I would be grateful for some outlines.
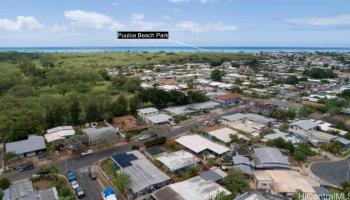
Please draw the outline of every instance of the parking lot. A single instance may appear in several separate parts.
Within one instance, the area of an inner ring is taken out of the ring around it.
[[[85,193],[85,197],[81,199],[88,200],[96,200],[101,199],[101,193],[102,189],[98,183],[97,180],[94,180],[90,179],[89,174],[91,167],[90,166],[84,167],[77,170],[78,181]]]

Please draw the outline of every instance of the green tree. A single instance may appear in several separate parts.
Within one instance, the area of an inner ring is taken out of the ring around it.
[[[292,197],[292,200],[301,200],[305,199],[304,193],[300,190],[298,188],[297,192],[296,190]]]
[[[132,96],[129,100],[129,106],[130,112],[135,113],[136,113],[136,110],[142,107],[143,102],[141,98],[139,93],[135,93],[134,96]]]
[[[69,110],[71,121],[73,125],[76,125],[80,123],[80,115],[82,111],[80,104],[80,101],[76,99],[77,100],[73,100],[73,103],[72,101],[69,107]]]
[[[119,193],[120,193],[124,196],[125,196],[127,191],[127,187],[130,181],[130,176],[128,174],[121,172],[119,172],[115,180],[114,179],[114,183]]]
[[[86,121],[88,122],[99,121],[101,117],[101,110],[98,105],[96,101],[97,100],[91,99],[87,104],[85,109],[86,117]]]
[[[169,92],[169,101],[174,105],[178,106],[188,104],[188,97],[182,92],[176,90],[172,90],[170,91]]]
[[[236,169],[231,169],[228,173],[223,182],[225,186],[232,194],[235,198],[238,195],[243,193],[249,191],[250,189],[249,185],[245,178],[243,173],[240,171]]]
[[[11,182],[8,178],[4,177],[0,179],[0,188],[3,190],[7,189],[11,184]]]
[[[122,95],[120,96],[119,96],[117,100],[113,102],[112,101],[111,108],[111,109],[113,116],[122,116],[127,114],[128,112],[128,107],[126,98]]]
[[[220,81],[222,80],[222,76],[224,75],[222,71],[218,69],[214,69],[211,73],[211,80],[216,81]]]
[[[209,99],[206,95],[201,92],[197,90],[189,90],[187,96],[188,94],[189,102],[192,103],[198,103],[208,101]]]

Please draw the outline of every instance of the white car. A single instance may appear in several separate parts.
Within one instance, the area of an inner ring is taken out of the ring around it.
[[[139,140],[144,140],[150,138],[150,136],[148,135],[141,135],[140,137],[139,135]]]
[[[89,155],[93,153],[93,151],[94,150],[90,149],[86,151],[81,153],[82,156]]]
[[[79,187],[79,183],[76,181],[72,181],[71,183],[72,187],[74,190]]]

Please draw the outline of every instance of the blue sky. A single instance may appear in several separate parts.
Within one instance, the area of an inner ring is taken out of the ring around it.
[[[350,47],[350,0],[344,0],[58,0],[0,0],[0,47],[20,47],[73,46],[178,46],[184,45],[207,46],[282,46],[337,47]],[[131,30],[161,30],[170,32],[170,40],[166,41],[142,40],[126,40],[120,41],[115,38],[118,30],[122,31]]]

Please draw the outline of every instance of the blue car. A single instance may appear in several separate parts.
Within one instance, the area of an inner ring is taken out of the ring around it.
[[[71,182],[75,180],[76,180],[76,176],[74,172],[72,171],[67,171],[67,178],[69,182]]]

